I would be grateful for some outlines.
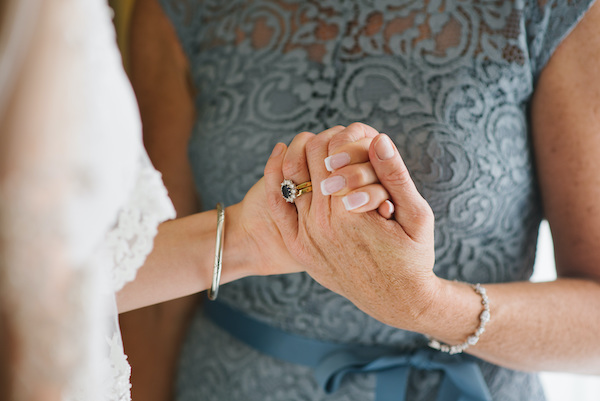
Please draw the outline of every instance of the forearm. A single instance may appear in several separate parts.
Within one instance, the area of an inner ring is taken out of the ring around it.
[[[211,285],[215,250],[217,217],[215,209],[182,218],[160,224],[158,233],[154,240],[153,250],[139,270],[135,280],[127,284],[117,295],[119,313],[181,297],[208,289]],[[237,225],[240,204],[226,208],[223,266],[221,280],[222,284],[253,274],[257,274],[254,261],[242,229]]]
[[[562,278],[553,282],[539,283],[521,282],[485,285],[490,301],[491,319],[476,346],[470,347],[467,352],[493,363],[513,369],[531,371],[565,371],[588,374],[600,374],[600,350],[597,346],[597,336],[600,331],[600,284],[591,280]],[[479,315],[482,311],[481,298],[466,284],[447,281],[442,281],[442,286],[424,319],[427,323],[423,331],[435,338],[450,344],[460,344],[475,331],[479,323]]]

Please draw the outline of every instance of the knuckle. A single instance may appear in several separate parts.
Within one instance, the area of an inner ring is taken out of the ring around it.
[[[385,182],[393,186],[404,186],[408,184],[413,183],[407,168],[402,165],[397,168],[387,171],[383,172],[382,177]]]
[[[308,131],[303,131],[296,135],[296,137],[305,138],[303,137],[311,138],[317,136],[313,133]]]
[[[347,127],[347,134],[350,139],[351,137],[351,141],[355,141],[363,137],[363,133],[366,132],[366,125],[362,123],[358,122],[354,122]]]
[[[370,175],[366,169],[360,167],[355,169],[349,178],[350,184],[354,186],[354,187],[358,187],[366,185],[371,183],[370,176]]]
[[[343,132],[342,134],[336,135],[332,138],[328,145],[328,154],[332,154],[333,153],[339,148],[345,144],[349,142],[347,137]]]
[[[366,124],[359,122],[353,122],[348,126],[348,130],[349,129],[361,132],[365,130],[367,126]]]
[[[358,122],[356,122],[351,124],[336,135],[332,138],[329,144],[329,153],[332,153],[342,146],[353,143],[358,143],[360,147],[362,142],[365,138],[369,138],[375,136],[371,133],[375,130],[368,125]],[[366,149],[368,152],[368,144]]]
[[[365,124],[361,122],[354,122],[348,126],[351,130],[356,135],[355,140],[363,138],[370,137],[370,138],[375,137],[378,133],[378,131],[369,125]]]
[[[433,211],[428,203],[424,199],[420,197],[420,199],[415,203],[413,213],[414,211],[414,217],[417,223],[425,225],[430,224],[434,222],[434,215]]]
[[[325,141],[324,137],[314,136],[307,142],[306,147],[306,152],[307,154],[312,153],[319,150],[322,146]]]
[[[284,160],[282,167],[282,172],[283,170],[284,177],[295,177],[303,175],[305,169],[306,163],[306,158],[303,156],[293,160]]]

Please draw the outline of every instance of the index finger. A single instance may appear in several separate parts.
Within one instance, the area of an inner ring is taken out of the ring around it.
[[[359,123],[353,123],[332,137],[328,145],[328,157],[324,160],[327,171],[333,171],[346,165],[350,164],[361,163],[369,161],[368,154],[369,146],[373,138],[379,134],[375,129],[365,124]]]
[[[324,159],[325,166],[328,171],[332,172],[348,165],[355,164],[364,163],[369,161],[369,156],[368,154],[370,145],[373,139],[369,137],[361,139],[355,142],[350,142],[340,145],[334,154],[329,153],[329,156]]]
[[[339,148],[346,144],[356,142],[366,138],[375,138],[379,133],[377,130],[370,126],[359,122],[355,122],[346,127],[346,128],[335,135],[330,141],[328,147],[328,154],[331,155],[339,152]]]

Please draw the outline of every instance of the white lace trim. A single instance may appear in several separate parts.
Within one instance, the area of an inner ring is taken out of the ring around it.
[[[166,189],[162,183],[161,174],[153,168],[145,153],[140,156],[140,166],[134,190],[129,200],[119,213],[116,225],[107,235],[107,247],[114,260],[113,279],[113,291],[118,291],[128,282],[134,280],[138,268],[143,264],[153,245],[153,239],[157,233],[157,227],[162,222],[175,217],[175,211],[168,197]]]
[[[121,337],[118,332],[114,332],[111,338],[107,338],[110,354],[109,353],[111,375],[109,377],[110,380],[106,387],[109,388],[109,400],[114,401],[131,401],[131,382],[130,384],[131,368],[127,360],[127,357],[124,353]]]

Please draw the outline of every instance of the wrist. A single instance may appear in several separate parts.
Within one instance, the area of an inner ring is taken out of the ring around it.
[[[241,223],[241,207],[239,203],[226,207],[225,212],[226,219],[225,220],[224,232],[222,283],[230,282],[252,275],[256,275],[256,271],[253,271],[251,262],[254,258],[249,251],[249,247],[247,246],[248,236]],[[215,218],[215,226],[213,231],[216,236],[216,216]]]
[[[451,355],[461,353],[470,347],[475,346],[479,341],[480,336],[485,332],[485,327],[490,318],[489,300],[487,296],[487,290],[479,284],[471,285],[471,287],[481,298],[481,302],[483,309],[479,316],[479,324],[476,330],[467,337],[465,341],[457,344],[448,344],[440,341],[432,337],[428,337],[430,347],[437,350],[448,353]]]
[[[415,312],[413,312],[414,316],[415,327],[411,328],[410,330],[429,335],[430,331],[439,324],[439,316],[444,315],[446,306],[443,300],[446,296],[447,288],[446,290],[447,281],[438,277],[431,271],[431,276],[426,285],[422,285],[412,298],[417,300]]]
[[[428,308],[426,318],[422,320],[426,323],[421,332],[441,342],[452,345],[463,344],[467,338],[475,333],[480,325],[480,317],[482,310],[482,296],[473,290],[472,286],[466,283],[440,279],[440,286],[435,298],[430,308]]]
[[[244,263],[246,275],[261,276],[292,273],[301,271],[305,268],[297,262],[291,255],[288,250],[277,225],[263,202],[257,203],[248,196],[241,202],[232,206],[235,214],[236,246],[241,255],[240,260]]]

